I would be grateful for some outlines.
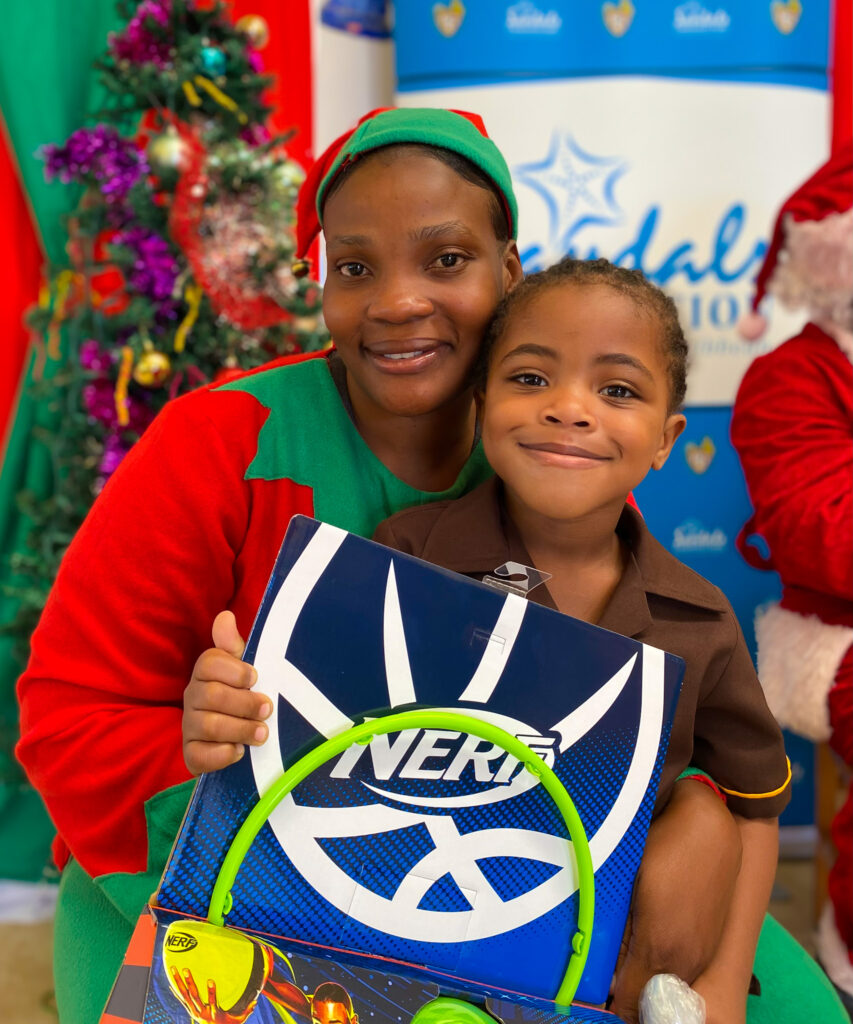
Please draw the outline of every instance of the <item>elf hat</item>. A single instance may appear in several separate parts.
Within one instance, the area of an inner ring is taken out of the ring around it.
[[[467,159],[490,179],[502,200],[511,239],[517,236],[518,211],[510,173],[504,157],[488,135],[480,115],[461,111],[427,108],[379,108],[363,116],[356,126],[333,142],[309,169],[297,200],[296,258],[294,273],[303,275],[308,272],[307,251],[322,227],[322,210],[329,188],[343,169],[366,154],[389,145],[415,143],[450,150]]]
[[[846,213],[853,205],[853,141],[849,141],[838,149],[827,162],[786,200],[778,213],[773,232],[762,266],[756,278],[755,289],[751,304],[751,312],[741,319],[737,327],[743,337],[753,341],[763,334],[767,326],[766,320],[757,310],[767,291],[773,291],[773,278],[779,263],[785,259],[789,223],[819,222],[833,214]]]

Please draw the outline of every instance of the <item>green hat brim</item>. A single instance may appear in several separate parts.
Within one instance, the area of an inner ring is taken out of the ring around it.
[[[492,182],[502,197],[508,219],[509,238],[517,239],[518,211],[509,168],[501,152],[492,140],[480,133],[476,126],[464,116],[449,110],[425,108],[396,108],[381,113],[360,125],[342,148],[317,190],[316,207],[318,219],[322,225],[322,211],[328,189],[344,167],[365,154],[396,144],[420,144],[449,150],[462,156],[484,173]]]

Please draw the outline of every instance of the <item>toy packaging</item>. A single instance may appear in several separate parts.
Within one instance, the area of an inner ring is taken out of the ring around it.
[[[235,765],[200,778],[158,892],[142,916],[102,1022],[270,1024],[404,1024],[498,1019],[506,1024],[617,1020],[594,1006],[606,1000],[654,801],[683,671],[681,659],[530,602],[522,595],[537,579],[535,571],[509,563],[481,584],[303,516],[292,519],[243,657],[258,669],[257,688],[275,702],[268,740]]]

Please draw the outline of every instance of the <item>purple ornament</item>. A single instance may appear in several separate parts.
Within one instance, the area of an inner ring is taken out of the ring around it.
[[[172,8],[171,0],[144,0],[139,5],[133,17],[122,32],[111,34],[109,41],[109,49],[116,60],[126,60],[135,64],[151,63],[160,69],[168,68],[172,63],[170,51],[174,41],[167,35],[157,31],[156,28],[168,29],[170,23]]]
[[[110,354],[102,349],[97,340],[90,338],[83,342],[80,348],[79,360],[82,369],[95,373],[108,373],[114,363]]]
[[[87,414],[94,420],[113,431],[119,429],[115,401],[115,380],[105,376],[88,383],[83,389],[83,401]],[[154,418],[156,412],[146,401],[131,392],[127,397],[128,424],[121,429],[141,434]]]
[[[121,136],[115,128],[101,123],[92,128],[81,128],[74,132],[62,146],[50,145],[43,147],[42,154],[45,161],[45,175],[48,180],[57,178],[66,183],[73,181],[97,186],[108,204],[117,206],[123,203],[130,189],[149,170],[145,158],[132,141]]]
[[[106,480],[118,467],[129,449],[123,442],[118,434],[114,433],[110,433],[105,440],[104,448],[99,468],[102,477]]]
[[[136,227],[118,233],[114,236],[113,244],[123,246],[132,250],[135,256],[133,264],[126,275],[129,286],[137,292],[159,303],[166,303],[170,301],[179,269],[168,242],[160,236],[143,227]]]
[[[269,142],[271,137],[270,133],[266,127],[259,123],[251,123],[240,132],[240,138],[249,145],[253,147],[263,145]]]
[[[88,415],[93,419],[107,427],[114,427],[117,421],[114,392],[114,385],[109,379],[101,377],[85,385],[82,392],[84,406]]]

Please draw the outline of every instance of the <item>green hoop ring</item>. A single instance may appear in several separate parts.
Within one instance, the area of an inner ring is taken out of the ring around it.
[[[567,791],[554,772],[521,740],[494,724],[465,714],[443,711],[412,710],[395,713],[356,725],[338,735],[326,740],[297,761],[274,783],[253,808],[238,831],[226,854],[216,880],[208,909],[207,921],[221,927],[232,906],[231,889],[247,852],[261,828],[280,801],[314,771],[355,743],[366,745],[374,736],[401,731],[407,728],[444,729],[472,735],[501,747],[539,779],[560,812],[570,837],[577,871],[579,904],[577,929],[571,940],[571,952],[564,976],[554,1000],[559,1006],[568,1007],[574,997],[586,963],[593,928],[595,895],[594,874],[587,837],[578,813]]]

